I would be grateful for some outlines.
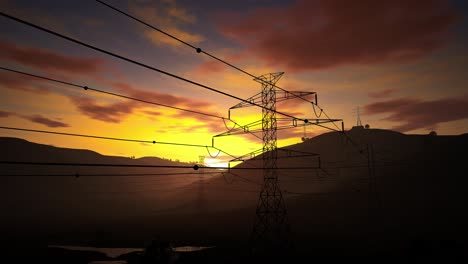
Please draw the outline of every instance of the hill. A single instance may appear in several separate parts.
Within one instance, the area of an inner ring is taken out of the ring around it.
[[[278,151],[279,185],[283,189],[293,236],[301,252],[309,252],[313,247],[315,254],[335,254],[337,250],[345,255],[356,254],[371,255],[373,251],[400,252],[424,244],[427,250],[443,248],[446,242],[449,247],[467,249],[467,216],[465,212],[467,180],[462,172],[467,159],[468,134],[452,136],[407,135],[386,130],[353,128],[344,135],[336,132],[327,133]],[[1,220],[2,231],[14,237],[37,235],[51,241],[87,244],[115,244],[146,240],[154,236],[170,239],[202,242],[206,244],[243,243],[248,239],[255,217],[255,209],[262,180],[262,170],[232,170],[228,172],[199,171],[195,174],[145,177],[124,176],[114,177],[103,176],[89,177],[3,177],[1,210],[8,213]],[[5,150],[1,155],[0,160],[35,160],[54,162],[77,162],[141,164],[176,164],[164,159],[155,158],[135,159],[104,156],[88,150],[72,150],[37,144],[18,139],[0,138],[0,147]],[[1,165],[2,174],[20,174],[35,173],[48,174],[85,173],[115,174],[156,173],[154,169],[91,168],[75,167],[59,168]],[[261,168],[261,155],[240,165],[240,168]],[[291,151],[318,153],[319,157],[292,157]],[[163,171],[158,169],[157,173],[189,172],[179,170]]]

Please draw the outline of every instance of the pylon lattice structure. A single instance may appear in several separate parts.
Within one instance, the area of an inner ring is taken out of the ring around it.
[[[324,119],[316,114],[316,118],[309,119],[305,118],[277,118],[276,104],[283,101],[298,98],[315,95],[315,102],[307,101],[316,107],[317,103],[317,96],[316,92],[292,91],[286,91],[275,86],[284,73],[278,72],[263,75],[253,79],[262,84],[261,92],[229,108],[228,116],[231,117],[231,110],[262,104],[262,119],[245,125],[238,125],[220,134],[213,136],[213,140],[218,137],[249,133],[259,138],[256,133],[262,133],[263,148],[232,159],[230,162],[241,162],[247,160],[253,160],[258,154],[262,154],[264,181],[260,192],[255,221],[251,238],[252,253],[261,256],[275,256],[287,254],[292,245],[290,235],[287,213],[282,191],[279,187],[277,169],[278,150],[277,145],[277,134],[278,130],[310,125],[316,125],[327,128],[323,124],[341,121],[343,119]],[[318,157],[318,165],[320,168],[320,159],[316,153],[288,150],[284,150],[288,152],[288,157]],[[300,119],[304,124],[297,124]]]
[[[360,110],[359,105],[356,109],[357,117],[357,126],[362,126],[362,123],[360,117]]]
[[[255,80],[262,84],[262,91],[261,95],[263,108],[262,113],[263,165],[263,186],[259,196],[259,199],[256,211],[256,220],[253,228],[252,239],[253,247],[258,251],[267,253],[276,250],[283,250],[288,240],[287,237],[288,230],[287,213],[282,193],[278,183],[277,166],[277,131],[276,108],[276,98],[275,83],[282,77],[283,72],[273,73],[260,76]]]

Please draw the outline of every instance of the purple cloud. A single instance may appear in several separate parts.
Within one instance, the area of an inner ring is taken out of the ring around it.
[[[405,62],[423,57],[446,44],[448,40],[447,35],[451,26],[457,21],[457,15],[444,0],[429,1],[419,0],[410,1],[402,0],[384,0],[380,1],[370,0],[355,1],[323,0],[314,1],[306,0],[293,1],[289,6],[259,8],[240,13],[224,14],[217,20],[221,33],[238,41],[246,46],[247,52],[261,59],[269,65],[285,67],[290,71],[319,70],[347,64],[372,64],[388,62]]]
[[[52,128],[63,127],[68,127],[71,126],[67,124],[62,122],[53,120],[42,116],[40,115],[22,115],[21,117],[35,123],[41,124]]]
[[[390,114],[382,120],[401,123],[392,129],[402,132],[425,128],[428,129],[433,129],[440,123],[454,121],[468,118],[468,94],[460,97],[444,98],[431,101],[424,101],[419,99],[409,98],[401,98],[378,102],[369,104],[364,107],[364,113],[369,115],[380,114]]]

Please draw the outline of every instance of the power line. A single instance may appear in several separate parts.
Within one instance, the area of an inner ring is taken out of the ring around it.
[[[1,70],[7,71],[24,75],[46,80],[49,81],[67,85],[84,89],[85,90],[90,90],[105,94],[106,94],[123,98],[137,101],[145,103],[164,107],[197,114],[217,118],[222,119],[226,128],[227,126],[225,120],[229,120],[230,122],[234,123],[234,127],[230,130],[234,129],[235,126],[244,127],[233,120],[228,118],[215,115],[198,111],[177,107],[163,104],[145,100],[120,94],[115,93],[106,91],[99,89],[93,88],[83,85],[81,85],[65,81],[54,79],[52,78],[26,72],[3,67],[0,66]],[[252,133],[250,133],[258,138],[259,137]]]
[[[228,173],[243,180],[247,182],[247,183],[251,183],[257,185],[262,186],[262,184],[257,182],[253,180],[251,180],[247,178],[241,176],[237,174],[230,172]]]
[[[27,165],[50,166],[74,166],[97,167],[123,167],[146,168],[178,168],[185,169],[190,168],[196,170],[200,168],[214,168],[212,167],[201,167],[197,165],[192,166],[172,165],[155,165],[133,164],[116,164],[88,163],[84,163],[50,162],[40,162],[18,161],[0,161],[0,164],[15,165]]]
[[[214,146],[214,145],[210,146],[206,145],[192,144],[172,142],[155,141],[134,139],[130,139],[110,137],[99,136],[82,134],[51,131],[21,128],[11,127],[0,126],[0,129],[12,130],[30,132],[50,134],[69,136],[81,137],[99,139],[119,141],[130,142],[134,142],[152,144],[157,144],[177,146],[193,147],[202,148],[206,148],[206,149],[210,155],[209,148],[212,148],[218,151],[223,153],[233,158],[237,157],[221,149]]]
[[[218,151],[218,156],[220,151],[221,152],[235,159],[239,158],[219,148],[212,145],[212,146],[203,145],[172,142],[154,141],[148,140],[130,139],[111,137],[98,136],[92,135],[72,133],[60,132],[44,130],[30,129],[24,128],[10,127],[0,126],[0,129],[20,131],[39,133],[58,135],[68,136],[81,137],[99,139],[119,141],[130,142],[144,143],[151,144],[157,144],[177,146],[193,147],[202,148],[206,148],[211,157],[209,150],[210,147]],[[224,169],[224,167],[220,167]]]
[[[66,85],[81,88],[85,90],[89,90],[93,91],[123,98],[150,104],[164,107],[197,114],[222,119],[227,119],[227,118],[207,113],[182,108],[154,102],[141,99],[120,94],[107,91],[89,87],[90,86],[81,85],[65,81],[55,79],[48,77],[43,76],[25,72],[8,68],[2,67],[0,65],[0,70],[8,71],[20,74],[37,78]]]
[[[144,173],[130,174],[108,173],[102,173],[92,174],[80,173],[58,174],[0,174],[0,177],[10,176],[27,177],[42,177],[46,176],[59,177],[86,177],[91,176],[95,177],[108,176],[119,176],[126,177],[149,176],[164,176],[187,175],[199,175],[198,171],[192,173]],[[220,174],[217,172],[208,172],[205,174]]]
[[[324,126],[318,124],[316,125],[333,131],[339,132],[338,133],[345,136],[347,140],[351,142],[354,147],[358,150],[361,155],[363,155],[367,157],[367,155],[362,152],[363,149],[359,147],[359,144],[354,141],[344,130],[344,127],[341,128],[341,129],[336,125],[334,121],[330,122],[337,128],[337,130]],[[329,120],[330,118],[323,109],[319,107],[321,111],[320,115],[323,113]],[[314,111],[315,113],[315,108]],[[343,123],[342,124],[343,126]]]
[[[144,21],[120,9],[105,2],[100,0],[95,0],[105,6],[132,19],[165,35],[193,49],[198,53],[203,53],[208,56],[243,73],[249,76],[254,78],[255,80],[259,80],[262,82],[266,82],[274,87],[279,89],[300,99],[313,104],[313,102],[275,85],[264,80],[259,79],[258,77],[230,63],[211,54],[205,51],[198,47],[196,47],[189,43],[180,39],[173,35]]]
[[[200,166],[196,164],[192,166],[172,165],[156,165],[134,164],[118,164],[104,163],[106,164],[98,163],[79,163],[57,162],[41,162],[19,161],[10,161],[0,160],[0,164],[13,165],[26,165],[49,166],[74,166],[97,167],[122,167],[145,168],[171,168],[192,169],[196,170],[201,169],[226,170],[263,170],[263,168],[258,168],[238,167],[228,168],[224,167],[220,167]],[[316,169],[319,167],[286,167],[282,168],[274,168],[280,170],[299,170]]]
[[[321,113],[322,111],[324,115],[325,113],[325,115],[329,120],[330,118],[326,113],[324,110],[323,112],[323,108],[319,108],[321,109]],[[342,130],[333,122],[332,123],[334,124],[338,131]]]
[[[50,134],[69,136],[81,137],[99,139],[119,141],[130,142],[134,142],[152,144],[158,144],[167,145],[180,146],[191,147],[206,148],[209,154],[209,147],[224,153],[227,155],[235,158],[236,157],[224,151],[219,148],[213,146],[194,144],[181,143],[173,142],[167,142],[152,140],[154,141],[148,140],[130,139],[110,137],[99,136],[82,134],[72,133],[58,132],[54,131],[40,130],[23,128],[11,127],[0,126],[0,129],[12,130],[30,132]]]
[[[184,143],[164,142],[158,141],[152,140],[154,141],[148,140],[130,139],[110,137],[99,136],[82,134],[70,133],[51,131],[31,129],[11,127],[8,127],[0,126],[0,129],[4,129],[11,130],[31,132],[51,134],[70,136],[82,137],[100,139],[120,141],[131,142],[145,143],[154,144],[177,145],[177,146],[200,147],[204,147],[202,148],[208,147],[210,147],[205,145],[189,144]]]
[[[271,109],[256,103],[249,102],[249,101],[239,97],[230,94],[202,84],[163,70],[154,67],[123,56],[83,42],[79,40],[72,38],[51,30],[32,23],[10,15],[0,12],[2,16],[23,24],[37,29],[78,44],[97,51],[134,64],[169,76],[208,90],[241,101],[251,104],[266,110],[274,112],[281,115],[293,118],[298,120],[305,121],[304,119],[294,117],[294,116]]]
[[[69,176],[73,177],[92,176],[120,176],[124,177],[151,176],[165,176],[188,175],[199,175],[199,172],[187,173],[182,172],[178,173],[112,173],[89,173],[47,174],[0,174],[0,177],[9,176],[29,177],[35,176],[39,177],[46,176],[56,176],[65,177]],[[80,166],[103,167],[140,167],[163,168],[195,168],[191,166],[155,165],[151,165],[105,164],[72,163],[33,162],[12,161],[0,161],[0,164],[17,165],[39,165],[62,166]],[[376,165],[376,167],[390,167],[405,166],[424,165],[423,161],[422,163],[397,162],[388,162],[385,164]],[[207,172],[204,174],[212,174],[227,173],[253,184],[260,185],[261,184],[231,172]],[[361,165],[354,165],[330,167],[324,167],[330,169],[359,168],[365,168],[369,166],[365,164]],[[290,168],[277,168],[282,170],[291,169],[322,169],[317,167],[294,167]],[[227,168],[221,167],[213,167],[205,166],[198,168],[211,169],[223,169],[227,170]],[[294,179],[314,179],[310,177],[299,177],[287,176],[287,179],[293,178]],[[234,167],[229,169],[264,169],[262,168],[238,168]]]

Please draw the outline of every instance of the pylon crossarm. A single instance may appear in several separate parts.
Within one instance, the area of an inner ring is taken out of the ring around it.
[[[317,93],[315,92],[295,91],[291,91],[287,92],[283,90],[281,90],[275,89],[276,97],[276,103],[291,99],[303,98],[310,95],[314,95]],[[258,93],[246,99],[246,101],[248,101],[252,103],[245,102],[241,102],[229,108],[230,109],[234,109],[248,107],[254,106],[254,104],[261,104],[262,102],[262,93]]]

